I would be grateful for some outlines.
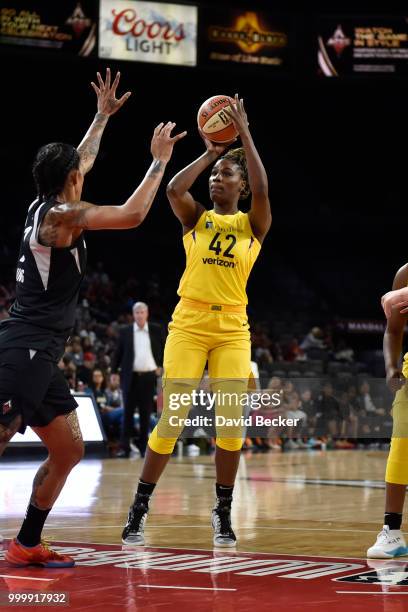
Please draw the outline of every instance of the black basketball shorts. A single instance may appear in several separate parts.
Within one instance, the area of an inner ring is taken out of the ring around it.
[[[24,433],[26,426],[41,427],[47,426],[53,419],[60,415],[67,414],[74,410],[78,405],[71,393],[67,381],[55,362],[51,361],[40,351],[17,349],[0,349],[0,424],[6,427],[20,414],[22,418],[22,422],[19,432]]]

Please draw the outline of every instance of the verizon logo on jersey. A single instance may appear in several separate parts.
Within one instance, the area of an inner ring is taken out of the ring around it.
[[[24,269],[21,268],[17,268],[16,273],[16,280],[17,282],[24,283]]]
[[[215,258],[203,257],[202,260],[204,264],[208,264],[222,266],[229,268],[235,268],[235,262],[222,260],[223,259]]]

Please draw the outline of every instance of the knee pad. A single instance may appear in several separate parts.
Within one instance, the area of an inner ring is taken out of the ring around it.
[[[149,437],[148,444],[149,448],[155,452],[159,454],[170,454],[173,452],[177,439],[178,438],[163,438],[158,436],[157,429],[157,424]]]
[[[237,451],[241,450],[243,443],[242,438],[217,438],[216,441],[216,445],[220,448],[224,450],[234,452],[232,451]]]
[[[391,446],[387,462],[385,481],[391,484],[399,484],[403,485],[408,484],[408,438],[392,438],[391,442]]]

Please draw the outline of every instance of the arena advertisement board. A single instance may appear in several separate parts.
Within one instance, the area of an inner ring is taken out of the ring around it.
[[[184,5],[170,4],[132,0],[101,0],[99,28],[99,57],[107,59],[129,60],[146,62],[188,66],[196,66],[197,12],[197,7]]]
[[[281,72],[289,69],[290,59],[290,27],[289,18],[247,9],[241,9],[218,8],[210,11],[202,9],[200,13],[199,46],[199,57],[200,63],[214,65],[218,64],[222,65],[231,64],[259,66]]]
[[[374,75],[383,74],[406,75],[408,71],[408,18],[404,17],[349,17],[320,18],[318,28],[318,71],[321,76],[332,77],[356,75]]]
[[[0,10],[0,40],[1,44],[52,50],[82,56],[90,55],[96,47],[97,4],[91,0],[82,0],[78,2],[74,0],[67,0],[63,2],[49,2],[49,0],[36,0],[32,2],[25,0],[6,0]]]
[[[86,394],[73,393],[78,404],[77,411],[78,418],[84,442],[104,442],[105,435],[100,417],[93,396]],[[29,444],[41,442],[36,433],[28,426],[24,434],[16,433],[8,445],[10,446],[28,443]]]

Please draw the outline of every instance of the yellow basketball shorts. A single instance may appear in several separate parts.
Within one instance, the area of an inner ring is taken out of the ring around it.
[[[408,484],[408,386],[407,384],[397,392],[392,406],[393,426],[393,430],[390,450],[387,463],[385,479],[387,483],[406,485]]]
[[[163,411],[159,422],[149,438],[149,447],[154,451],[161,454],[171,454],[193,403],[189,400],[193,391],[199,387],[207,360],[211,391],[216,397],[215,412],[222,417],[216,427],[217,438],[216,445],[223,449],[233,451],[240,450],[242,445],[242,426],[238,423],[243,414],[243,407],[239,399],[243,393],[247,392],[249,379],[251,374],[250,355],[250,336],[245,307],[202,303],[182,298],[174,311],[164,351],[163,400]]]

